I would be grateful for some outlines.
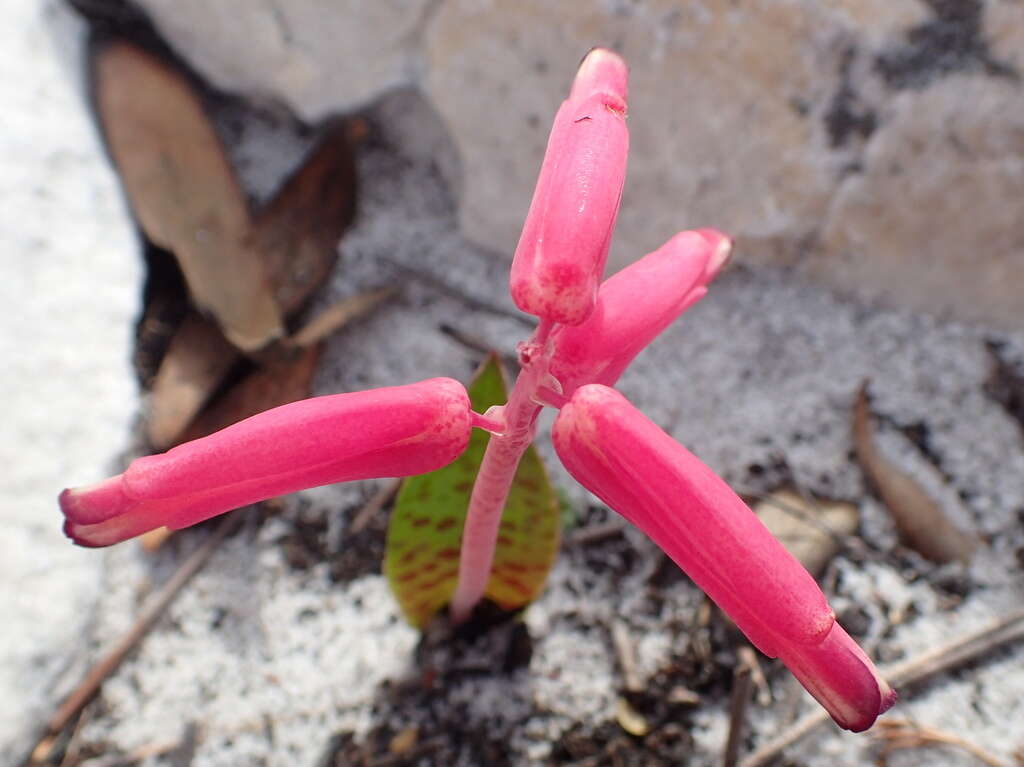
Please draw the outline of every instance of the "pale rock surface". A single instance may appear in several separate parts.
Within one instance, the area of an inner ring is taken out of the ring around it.
[[[1019,71],[1024,70],[1024,4],[1013,0],[989,0],[986,5],[986,11],[984,17],[983,37],[989,44],[992,56],[999,61],[1003,61]]]
[[[464,163],[459,218],[467,235],[509,253],[514,247],[532,191],[554,111],[566,92],[581,54],[596,44],[622,51],[630,65],[630,169],[611,260],[620,266],[659,246],[670,232],[694,226],[714,226],[741,235],[751,246],[746,253],[786,250],[787,242],[811,232],[824,214],[838,165],[818,120],[808,119],[804,111],[821,111],[829,98],[842,53],[842,26],[816,3],[757,0],[739,10],[728,0],[688,3],[660,0],[639,4],[554,4],[537,0],[509,5],[454,0],[443,5],[428,30],[426,90],[452,132]]]
[[[848,176],[835,194],[819,248],[806,262],[810,273],[841,290],[856,285],[896,302],[979,321],[1001,315],[1008,324],[1015,319],[1024,323],[1024,298],[1019,288],[1024,266],[1024,93],[1017,82],[955,74],[921,90],[906,90],[886,105],[881,118],[885,125],[868,143],[861,172]]]
[[[1024,273],[1024,218],[1012,201],[1021,199],[1024,93],[1016,71],[1024,25],[1019,3],[965,3],[962,10],[931,10],[924,2],[887,3],[853,0],[732,3],[728,1],[562,4],[527,2],[509,5],[450,0],[437,13],[426,34],[426,90],[452,131],[463,161],[460,220],[467,235],[507,252],[514,246],[555,109],[580,51],[596,44],[614,47],[630,61],[631,168],[611,262],[619,266],[660,245],[667,230],[699,224],[716,226],[737,236],[739,260],[797,266],[828,284],[908,306],[1016,328],[1024,318],[1024,306],[1007,276]]]
[[[88,646],[81,640],[94,614],[104,557],[72,546],[62,534],[56,495],[65,484],[92,481],[113,469],[111,458],[122,449],[138,401],[128,361],[139,287],[137,246],[119,189],[90,119],[80,85],[83,27],[59,1],[19,0],[5,5],[5,21],[0,30],[0,97],[4,104],[0,141],[3,171],[0,175],[0,247],[5,268],[0,290],[4,319],[0,342],[4,367],[0,380],[3,438],[0,442],[0,634],[0,764],[15,764],[73,675],[80,675]]]
[[[441,164],[459,199],[462,232],[507,258],[515,246],[553,116],[580,57],[593,45],[609,45],[625,54],[632,68],[630,172],[610,263],[618,267],[657,247],[671,230],[695,225],[718,226],[739,238],[738,260],[798,266],[817,280],[894,303],[1017,328],[1024,310],[1008,289],[1006,275],[1024,272],[1024,218],[994,201],[1019,199],[1024,86],[1020,83],[1024,11],[1014,0],[939,3],[922,0],[750,0],[673,0],[503,3],[492,0],[389,0],[372,3],[283,2],[138,0],[171,44],[216,86],[285,103],[306,120],[354,108],[397,86],[416,85],[426,93],[451,132],[460,162]],[[984,124],[987,137],[1001,136],[1004,148],[993,152],[953,134],[943,121]],[[849,243],[869,244],[851,265]],[[897,153],[902,172],[890,175],[885,167]],[[943,158],[916,149],[921,136]],[[983,253],[976,262],[964,253]]]
[[[256,2],[249,0],[139,0],[162,36],[214,86],[254,98],[281,101],[305,119],[313,120],[364,105],[388,89],[411,82],[417,65],[417,41],[434,3],[430,0],[263,0]]]

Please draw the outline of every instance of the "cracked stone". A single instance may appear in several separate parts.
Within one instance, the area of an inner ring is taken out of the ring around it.
[[[971,121],[977,83],[1003,106],[986,105],[991,130],[1011,137],[1018,126],[1024,7],[1014,0],[917,0],[895,3],[884,0],[753,0],[740,4],[727,0],[566,3],[497,3],[474,0],[386,0],[377,3],[225,0],[212,6],[200,0],[137,0],[172,46],[217,87],[284,104],[306,121],[360,107],[399,87],[419,87],[439,113],[456,149],[437,161],[458,201],[461,231],[505,260],[511,256],[530,197],[554,112],[583,53],[596,44],[623,51],[632,66],[630,171],[610,263],[618,268],[658,246],[674,231],[693,226],[717,226],[736,236],[738,262],[797,266],[801,273],[867,296],[1013,327],[1003,276],[1024,262],[1024,223],[1014,227],[1002,220],[1012,215],[964,204],[975,186],[989,205],[1016,188],[1017,156],[1010,152],[978,164],[946,152],[950,163],[921,160],[902,140],[914,112],[904,95],[939,88],[952,120]],[[854,216],[852,195],[867,182],[888,203],[884,215],[925,238],[908,246],[916,252],[923,244],[928,257],[893,255],[892,233],[881,232],[877,217]],[[865,171],[871,181],[854,179],[887,147],[902,146],[909,156],[900,160],[908,175],[889,184],[877,168]],[[987,271],[962,268],[964,231],[981,234]],[[905,205],[906,185],[941,209]],[[941,123],[922,123],[921,131],[948,134]],[[920,300],[926,285],[935,302]],[[982,224],[1002,216],[995,230]]]
[[[161,35],[211,83],[224,90],[241,93],[253,99],[283,102],[304,119],[314,121],[332,113],[361,107],[386,90],[411,83],[416,59],[416,40],[435,0],[378,0],[368,4],[353,0],[303,0],[279,1],[223,0],[212,4],[203,0],[137,0],[137,4],[147,11]]]
[[[903,91],[884,111],[880,126],[865,151],[861,173],[849,176],[837,194],[822,235],[822,248],[806,265],[812,275],[842,290],[854,285],[890,301],[937,313],[951,313],[968,320],[996,322],[1006,327],[1020,326],[1022,307],[1018,282],[1024,258],[1024,227],[1020,213],[1020,200],[1024,198],[1024,102],[1019,85],[1001,78],[953,74],[922,91]]]

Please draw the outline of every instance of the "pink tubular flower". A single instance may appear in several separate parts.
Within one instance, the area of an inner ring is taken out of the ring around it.
[[[582,61],[570,93],[555,117],[539,178],[512,265],[510,291],[517,307],[541,319],[531,338],[519,346],[520,372],[505,405],[473,414],[465,388],[453,379],[437,378],[405,386],[317,398],[282,406],[160,455],[135,460],[123,474],[92,486],[66,490],[59,496],[67,534],[81,545],[105,547],[160,526],[185,527],[239,506],[303,488],[356,479],[420,474],[445,466],[465,451],[473,425],[491,432],[466,508],[457,575],[448,607],[455,624],[468,618],[486,591],[492,572],[502,515],[520,461],[533,439],[542,406],[561,408],[552,432],[557,453],[573,477],[652,538],[733,620],[763,653],[780,659],[844,729],[866,730],[896,697],[865,654],[837,622],[819,586],[724,481],[611,388],[637,354],[686,309],[700,299],[729,256],[732,241],[710,228],[677,234],[664,245],[600,285],[622,193],[629,139],[626,124],[627,68],[622,58],[608,50],[594,49]]]
[[[60,497],[67,535],[82,546],[107,546],[161,526],[182,528],[238,507],[303,488],[359,479],[420,474],[444,466],[460,455],[467,446],[472,424],[470,405],[464,386],[453,379],[436,378],[409,385],[314,398],[274,408],[209,436],[182,445],[163,454],[137,459],[120,475],[91,486],[65,490]]]
[[[708,286],[727,259],[732,246],[730,239],[715,230],[706,229],[679,233],[658,249],[614,275],[601,285],[594,311],[583,323],[575,326],[559,326],[552,334],[554,348],[550,371],[559,381],[566,397],[584,383],[602,383],[612,387],[639,352],[684,312],[706,294]]]
[[[855,731],[866,730],[896,697],[875,670],[873,664],[839,625],[815,581],[720,478],[635,408],[621,394],[599,383],[579,388],[558,415],[553,430],[554,447],[565,466],[578,481],[651,537],[736,623],[754,645],[770,657],[779,657],[842,727]]]
[[[594,307],[598,285],[603,273],[623,189],[628,151],[628,131],[626,125],[627,70],[623,59],[611,51],[595,48],[582,62],[568,99],[563,103],[555,118],[538,181],[512,265],[510,291],[519,309],[550,321],[574,325],[586,319]]]

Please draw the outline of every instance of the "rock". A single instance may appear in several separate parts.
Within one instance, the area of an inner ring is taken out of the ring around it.
[[[426,91],[453,133],[463,161],[460,219],[466,234],[507,254],[513,250],[530,198],[552,118],[567,90],[579,56],[595,44],[613,46],[630,62],[630,169],[612,257],[617,267],[653,249],[682,227],[715,226],[743,235],[747,259],[791,258],[792,244],[812,232],[825,211],[837,166],[820,118],[838,81],[845,30],[835,15],[810,2],[781,3],[758,0],[738,11],[726,0],[682,4],[663,0],[612,13],[593,5],[550,4],[537,1],[507,6],[446,2],[429,27],[426,40]]]
[[[313,122],[331,113],[352,110],[380,96],[386,90],[411,82],[415,67],[418,36],[432,5],[431,0],[377,0],[369,4],[352,0],[269,0],[255,5],[247,0],[226,0],[211,5],[203,0],[137,0],[137,4],[148,12],[161,35],[214,86],[261,100],[275,100],[287,105],[302,118]]]
[[[0,763],[13,764],[31,745],[35,732],[66,689],[64,672],[82,673],[77,665],[89,648],[82,640],[101,586],[103,556],[73,547],[63,535],[56,495],[64,485],[96,480],[112,470],[111,460],[124,445],[130,418],[138,405],[128,359],[139,289],[138,246],[117,185],[87,111],[80,70],[84,29],[60,1],[9,3],[0,37],[5,54],[0,72],[0,97],[5,105],[4,129],[0,137],[4,171],[0,178],[0,248],[8,264],[0,288],[0,303],[4,308],[0,400],[4,407],[4,437],[0,444],[0,461],[5,468],[0,543],[0,616]]]
[[[866,149],[862,170],[847,177],[836,194],[822,233],[822,245],[806,263],[810,274],[844,291],[855,285],[890,302],[936,313],[949,313],[964,319],[1019,327],[1024,315],[1019,279],[1024,267],[1024,96],[1019,83],[990,77],[958,75],[941,79],[922,91],[908,90],[894,99],[880,119],[883,125]]]
[[[652,250],[681,228],[716,225],[737,237],[740,262],[798,267],[802,274],[865,295],[1013,328],[1021,316],[1006,298],[1004,275],[1024,265],[1024,223],[1006,224],[1013,215],[963,206],[965,158],[909,166],[903,181],[855,179],[866,164],[900,149],[913,118],[916,91],[941,85],[949,114],[976,99],[975,86],[992,90],[989,132],[1012,136],[1018,126],[1024,9],[1009,0],[892,3],[885,0],[753,0],[740,4],[725,0],[649,0],[643,3],[484,3],[468,0],[326,4],[325,0],[264,3],[139,0],[171,44],[218,87],[280,101],[308,120],[365,104],[397,86],[418,85],[440,113],[457,147],[459,162],[438,159],[447,181],[458,194],[460,226],[471,239],[507,259],[515,247],[553,116],[581,56],[593,45],[608,45],[624,53],[632,66],[630,172],[610,263],[614,269]],[[1006,153],[971,163],[972,183],[988,202],[1016,188],[1014,156]],[[963,269],[958,242],[984,228],[988,271]],[[887,219],[898,220],[899,236],[882,231],[854,200],[862,192],[886,200]],[[899,204],[918,171],[929,190],[913,198],[938,202],[947,215],[932,217],[927,206]],[[924,232],[913,248],[923,259],[901,256],[908,240]]]
[[[460,220],[467,235],[504,253],[512,252],[531,193],[550,123],[580,53],[596,43],[622,50],[632,67],[630,102],[632,145],[629,176],[611,260],[618,267],[652,249],[680,227],[717,226],[737,236],[739,261],[800,266],[803,273],[850,292],[1010,328],[1018,326],[1023,309],[1007,276],[1024,268],[1024,221],[1013,203],[1021,184],[1021,87],[1015,76],[1024,21],[1019,5],[969,3],[959,8],[859,0],[778,3],[707,0],[695,3],[653,2],[608,9],[527,1],[513,7],[447,2],[428,28],[425,44],[427,92],[453,134],[463,162]],[[950,120],[963,126],[962,151],[947,139]],[[890,177],[883,163],[898,160],[904,172]]]
[[[983,19],[983,37],[987,42],[992,56],[995,60],[1004,62],[1018,71],[1024,70],[1024,6],[1013,0],[989,0]]]

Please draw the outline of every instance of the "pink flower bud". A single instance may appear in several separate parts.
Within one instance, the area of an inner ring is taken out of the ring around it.
[[[870,728],[879,714],[889,709],[897,701],[897,695],[879,675],[873,663],[856,643],[838,623],[834,623],[826,638],[818,645],[789,644],[782,647],[778,656],[805,688],[830,714],[842,728],[859,733]]]
[[[711,470],[647,418],[616,391],[598,383],[579,388],[557,417],[552,431],[556,451],[568,470],[578,481],[651,537],[736,623],[756,647],[769,656],[781,658],[841,726],[865,730],[892,701],[892,692],[878,677],[870,661],[835,622],[833,614],[816,582],[773,536],[741,499]]]
[[[204,438],[177,446],[166,453],[136,459],[123,474],[91,486],[64,490],[59,501],[66,518],[65,533],[82,546],[111,545],[160,526],[183,528],[243,505],[309,487],[359,479],[420,474],[448,465],[466,449],[472,425],[469,398],[462,384],[452,379],[436,378],[409,385],[312,398],[266,411]]]
[[[634,263],[602,283],[594,311],[581,325],[557,327],[552,336],[555,348],[549,372],[560,382],[564,396],[570,396],[575,389],[587,383],[599,383],[612,386],[639,352],[686,310],[706,294],[706,285],[714,278],[725,261],[731,248],[731,240],[714,230],[679,232],[660,248]]]
[[[534,195],[512,265],[510,286],[513,299],[521,310],[555,322],[573,325],[584,321],[594,307],[598,285],[604,269],[622,193],[628,153],[628,131],[626,125],[627,68],[623,60],[610,50],[594,49],[582,62],[570,94],[555,117]]]

